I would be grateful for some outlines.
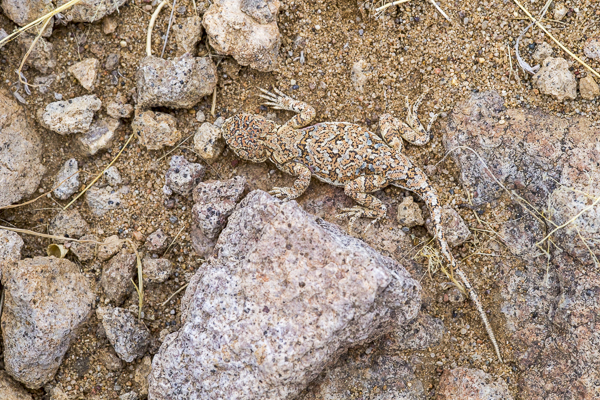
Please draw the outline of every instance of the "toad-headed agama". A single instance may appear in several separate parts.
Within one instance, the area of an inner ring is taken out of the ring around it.
[[[435,118],[433,117],[427,129],[423,127],[417,116],[417,110],[423,95],[410,107],[407,100],[408,112],[406,124],[386,113],[380,117],[380,135],[376,134],[358,125],[341,122],[326,122],[308,126],[315,117],[315,109],[306,103],[290,98],[275,88],[275,94],[263,90],[267,105],[277,109],[295,112],[295,116],[285,124],[279,125],[258,115],[238,114],[226,120],[222,127],[222,134],[229,147],[241,158],[257,163],[271,160],[281,171],[297,177],[292,187],[276,187],[269,193],[284,199],[295,199],[304,193],[313,177],[332,185],[344,187],[345,194],[354,199],[359,205],[342,211],[341,216],[349,216],[351,223],[359,217],[373,218],[374,222],[386,216],[386,206],[370,193],[391,185],[409,190],[419,195],[426,203],[435,227],[435,233],[441,252],[459,276],[479,312],[500,361],[501,357],[495,337],[481,304],[473,288],[453,257],[444,236],[441,223],[441,209],[436,192],[421,169],[417,167],[402,153],[402,138],[415,145],[422,145],[431,140],[429,130]]]

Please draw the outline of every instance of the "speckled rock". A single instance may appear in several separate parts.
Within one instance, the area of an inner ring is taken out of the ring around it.
[[[153,107],[186,108],[191,108],[205,96],[213,92],[217,82],[216,68],[210,57],[196,58],[187,53],[173,60],[167,60],[153,56],[148,56],[141,60],[136,76],[138,97],[137,106],[142,108]]]
[[[162,254],[167,248],[171,240],[170,236],[162,231],[162,229],[158,229],[147,237],[145,242],[145,246],[148,252],[156,254]]]
[[[365,72],[369,66],[366,61],[361,59],[353,63],[350,77],[353,85],[354,89],[359,92],[364,92],[364,86],[368,80],[368,76]]]
[[[14,380],[4,371],[0,369],[0,399],[5,400],[33,400],[33,398],[19,383]]]
[[[142,262],[143,268],[143,277],[145,282],[150,283],[163,283],[172,275],[173,271],[173,267],[172,263],[168,259],[160,258],[145,257]]]
[[[0,229],[0,281],[2,277],[2,270],[6,263],[19,261],[21,258],[21,250],[24,243],[20,236],[16,233],[8,230]]]
[[[490,174],[539,210],[545,210],[545,217],[552,221],[544,224],[515,201],[500,205],[508,220],[501,225],[500,234],[509,249],[519,256],[510,263],[498,262],[496,280],[501,290],[501,309],[506,325],[507,339],[512,345],[515,367],[521,374],[518,382],[519,396],[533,400],[578,398],[582,392],[593,398],[599,391],[595,382],[600,381],[600,367],[596,354],[600,354],[599,314],[600,275],[594,265],[590,250],[600,256],[597,246],[588,249],[580,237],[591,239],[598,237],[600,227],[597,207],[584,213],[571,224],[553,234],[553,242],[559,244],[560,250],[551,245],[551,258],[541,257],[535,244],[543,238],[549,227],[561,225],[588,207],[592,200],[600,196],[598,164],[600,160],[599,134],[593,120],[576,115],[561,117],[546,114],[538,110],[504,109],[502,97],[493,92],[475,94],[467,101],[456,106],[447,121],[444,143],[447,151],[459,146],[470,146],[480,155],[490,170],[483,169],[481,162],[470,152],[462,150],[452,151],[455,162],[459,166],[464,187],[471,192],[474,205],[481,205],[487,202],[497,205],[504,191],[490,178]]]
[[[6,16],[19,26],[24,26],[50,12],[53,11],[53,6],[51,0],[30,0],[26,1],[22,0],[2,0],[1,6]],[[48,26],[44,32],[43,37],[50,37],[54,23],[53,17]]]
[[[120,173],[116,166],[113,165],[104,171],[103,177],[107,184],[114,187],[122,184],[122,178]]]
[[[109,259],[122,249],[126,248],[126,245],[124,241],[120,239],[117,235],[112,235],[104,240],[104,241],[98,248],[98,257],[101,261],[105,261]]]
[[[584,46],[583,50],[586,57],[597,60],[600,60],[600,36],[595,36],[588,38]]]
[[[104,66],[106,70],[111,71],[113,71],[118,68],[120,59],[120,55],[117,53],[109,53],[106,58]]]
[[[33,68],[34,68],[43,74],[47,74],[48,72],[56,67],[57,63],[55,55],[53,51],[53,45],[45,39],[41,37],[33,48],[26,60],[24,64]],[[31,47],[35,39],[36,35],[29,33],[23,33],[17,37],[16,40],[21,50],[22,56],[23,58]]]
[[[135,277],[136,271],[137,259],[135,254],[128,251],[128,249],[122,249],[118,254],[111,258],[103,268],[100,282],[107,298],[114,302],[116,305],[120,305],[134,288],[130,280]]]
[[[102,349],[99,353],[98,356],[99,361],[105,366],[107,370],[115,372],[120,371],[123,367],[123,363],[112,347]]]
[[[565,98],[574,99],[577,97],[577,82],[574,75],[569,69],[569,64],[565,59],[548,57],[544,60],[540,69],[532,78],[533,84],[544,94],[550,95],[562,102]]]
[[[336,365],[325,370],[324,377],[311,384],[305,395],[299,397],[299,400],[345,400],[355,398],[350,394],[361,394],[357,399],[390,400],[426,400],[426,394],[422,384],[416,377],[412,367],[405,361],[393,357],[361,354],[360,358],[348,357],[342,357]]]
[[[56,188],[53,192],[55,197],[61,200],[66,200],[76,192],[80,185],[78,167],[78,163],[76,159],[72,158],[72,159],[67,160],[57,175],[54,181],[54,185]],[[56,186],[60,184],[57,188]]]
[[[592,100],[597,97],[600,93],[600,89],[598,85],[594,79],[592,75],[588,75],[585,77],[579,80],[579,87],[580,93],[582,98],[588,100]]]
[[[138,395],[135,391],[130,391],[119,396],[119,400],[139,400],[140,397]]]
[[[107,114],[110,116],[117,119],[120,118],[129,118],[132,116],[134,108],[131,104],[127,104],[127,99],[122,93],[118,93],[114,100],[106,106]]]
[[[93,186],[87,190],[85,195],[88,206],[95,215],[102,216],[107,212],[121,207],[121,190],[115,190],[110,186],[100,188]]]
[[[192,16],[181,20],[180,22],[173,25],[173,30],[177,47],[177,54],[182,55],[185,53],[189,53],[193,56],[195,56],[197,52],[196,46],[200,42],[203,32],[202,21],[199,16]]]
[[[140,396],[144,397],[148,395],[148,376],[151,371],[151,363],[152,361],[150,356],[145,356],[141,361],[136,367],[134,373],[134,381],[139,388],[139,392]]]
[[[111,146],[117,130],[121,125],[118,119],[110,118],[104,118],[95,122],[90,126],[89,130],[82,135],[79,136],[79,141],[85,152],[89,155],[94,155],[98,152],[107,149]]]
[[[124,361],[131,362],[138,358],[142,357],[145,353],[149,343],[150,333],[146,327],[128,310],[116,307],[99,307],[96,311],[98,318],[102,320],[102,323],[109,341],[113,346],[117,355]]]
[[[534,53],[533,52],[532,57],[536,62],[541,63],[548,58],[552,56],[554,52],[551,46],[546,42],[542,42],[536,46]]]
[[[397,219],[398,223],[403,226],[410,227],[424,225],[425,221],[424,221],[421,209],[418,205],[414,200],[412,196],[406,196],[403,200],[398,206]]]
[[[182,329],[167,336],[153,362],[149,383],[149,400],[202,398],[203,399],[228,398],[293,400],[326,367],[333,364],[348,348],[373,340],[396,326],[405,324],[415,318],[420,307],[420,285],[395,261],[378,253],[359,240],[348,236],[335,226],[311,216],[301,209],[295,201],[282,202],[261,191],[254,191],[247,196],[229,218],[229,222],[219,238],[215,254],[192,279],[182,300]],[[390,271],[394,271],[398,279],[394,278]]]
[[[5,266],[2,280],[5,290],[5,301],[1,319],[4,348],[4,358],[6,371],[14,378],[30,388],[40,388],[54,377],[71,342],[75,338],[78,328],[87,321],[92,309],[93,301],[95,296],[87,280],[79,271],[79,267],[67,259],[57,259],[53,257],[37,257],[11,263]]]
[[[277,68],[279,62],[278,55],[281,42],[281,36],[275,19],[280,5],[278,0],[218,0],[212,4],[204,15],[203,24],[208,35],[210,44],[218,53],[233,56],[240,65],[247,66],[262,71],[271,71]],[[271,15],[271,21],[266,23],[265,15]],[[242,11],[243,6],[246,12]]]
[[[447,205],[442,208],[442,225],[444,234],[448,243],[452,248],[462,244],[471,236],[471,232],[457,211]],[[431,236],[435,236],[435,230],[430,218],[427,218],[426,225],[428,231]]]
[[[437,345],[443,337],[444,333],[444,323],[439,319],[423,313],[419,313],[418,317],[410,323],[404,326],[397,328],[387,335],[386,348],[394,350],[425,350],[430,347]]]
[[[70,251],[82,262],[86,262],[92,260],[95,256],[97,248],[97,244],[95,243],[75,242],[71,242],[69,246]],[[82,240],[98,241],[98,238],[94,235],[84,235],[79,239]]]
[[[504,380],[500,378],[496,379],[492,376],[478,369],[458,368],[450,370],[445,370],[441,378],[438,393],[436,399],[439,400],[512,400],[513,398],[508,389],[508,386]]]
[[[42,146],[41,141],[25,113],[12,96],[0,90],[0,141],[3,145],[4,150],[0,154],[0,207],[12,204],[33,193],[37,188],[46,169],[41,163]]]
[[[83,218],[77,209],[71,208],[60,212],[53,218],[48,227],[48,232],[52,235],[70,238],[79,238],[89,232],[89,225]]]
[[[225,143],[221,136],[221,130],[212,124],[205,122],[200,126],[193,139],[194,141],[194,148],[200,157],[207,161],[212,161],[218,157],[222,152],[225,146]]]
[[[98,69],[100,64],[99,60],[93,58],[89,58],[75,64],[68,68],[68,71],[78,80],[82,87],[91,92],[94,89],[97,77]]]
[[[48,104],[44,109],[38,111],[38,118],[42,126],[48,129],[63,135],[73,133],[82,133],[87,132],[90,128],[95,112],[101,109],[102,102],[94,95],[87,95],[64,101],[59,101]]]
[[[202,258],[206,259],[212,254],[216,244],[217,240],[216,238],[211,238],[207,237],[199,227],[193,225],[190,233],[190,237],[192,242],[192,247],[197,255]]]
[[[245,190],[246,182],[245,178],[240,176],[236,176],[231,179],[226,181],[213,181],[201,182],[193,191],[193,196],[195,204],[192,209],[192,218],[195,226],[199,228],[208,239],[215,239],[221,231],[225,225],[228,217],[233,211]]]
[[[169,195],[173,192],[182,195],[188,195],[196,185],[200,183],[205,173],[205,168],[200,164],[194,163],[190,163],[182,156],[173,156],[170,161],[170,167],[165,176],[165,180],[166,184],[164,190]]]
[[[166,146],[173,146],[181,139],[182,134],[177,128],[177,122],[176,118],[169,114],[165,113],[149,111],[145,111],[136,115],[132,123],[132,129],[135,134],[139,135],[141,144],[150,150],[159,150]]]
[[[119,7],[125,4],[127,0],[82,0],[67,11],[65,13],[66,18],[75,22],[94,22],[99,20],[106,16],[118,11]],[[60,6],[68,2],[70,0],[56,0],[56,6]]]

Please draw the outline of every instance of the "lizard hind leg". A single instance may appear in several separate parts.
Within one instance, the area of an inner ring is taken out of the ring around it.
[[[356,206],[349,208],[344,208],[340,210],[340,214],[336,215],[336,218],[342,218],[349,217],[349,231],[352,232],[352,228],[355,221],[359,218],[364,217],[374,219],[368,226],[365,231],[369,229],[375,223],[386,217],[387,213],[387,208],[379,199],[367,193],[381,189],[387,185],[385,178],[379,175],[365,175],[347,183],[344,188],[345,194],[355,200],[361,206]]]
[[[316,115],[315,109],[307,103],[291,98],[278,89],[274,87],[275,94],[261,88],[258,89],[263,93],[258,96],[268,101],[264,104],[274,109],[291,111],[298,114],[285,124],[295,129],[299,129],[310,124]]]

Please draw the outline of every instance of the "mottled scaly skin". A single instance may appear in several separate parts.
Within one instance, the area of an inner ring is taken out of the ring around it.
[[[476,294],[462,270],[457,266],[444,237],[441,222],[441,209],[435,189],[431,186],[425,174],[401,153],[403,138],[412,144],[423,145],[430,140],[429,129],[435,118],[431,120],[427,130],[423,127],[417,117],[417,109],[423,97],[422,95],[409,110],[406,124],[386,114],[380,118],[380,136],[358,125],[341,122],[328,122],[308,126],[315,117],[315,109],[308,104],[292,99],[279,91],[275,94],[263,91],[270,107],[297,112],[295,116],[282,126],[260,116],[249,114],[238,114],[226,120],[222,129],[222,135],[231,149],[241,158],[255,162],[262,162],[269,159],[283,172],[297,177],[292,187],[275,188],[269,193],[285,199],[295,199],[304,193],[313,177],[332,185],[344,187],[344,192],[360,205],[349,209],[342,209],[342,215],[351,217],[351,222],[360,217],[366,217],[378,220],[386,216],[386,207],[380,200],[369,194],[390,185],[401,187],[416,193],[424,200],[430,212],[441,251],[463,282],[478,310],[500,360],[501,356],[492,330]]]

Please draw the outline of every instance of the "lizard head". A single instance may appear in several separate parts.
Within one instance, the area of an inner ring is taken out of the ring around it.
[[[276,126],[274,122],[266,119],[260,116],[249,114],[238,114],[225,121],[222,127],[222,137],[230,148],[240,157],[246,160],[258,163],[263,162],[268,158],[269,154],[263,140]]]

